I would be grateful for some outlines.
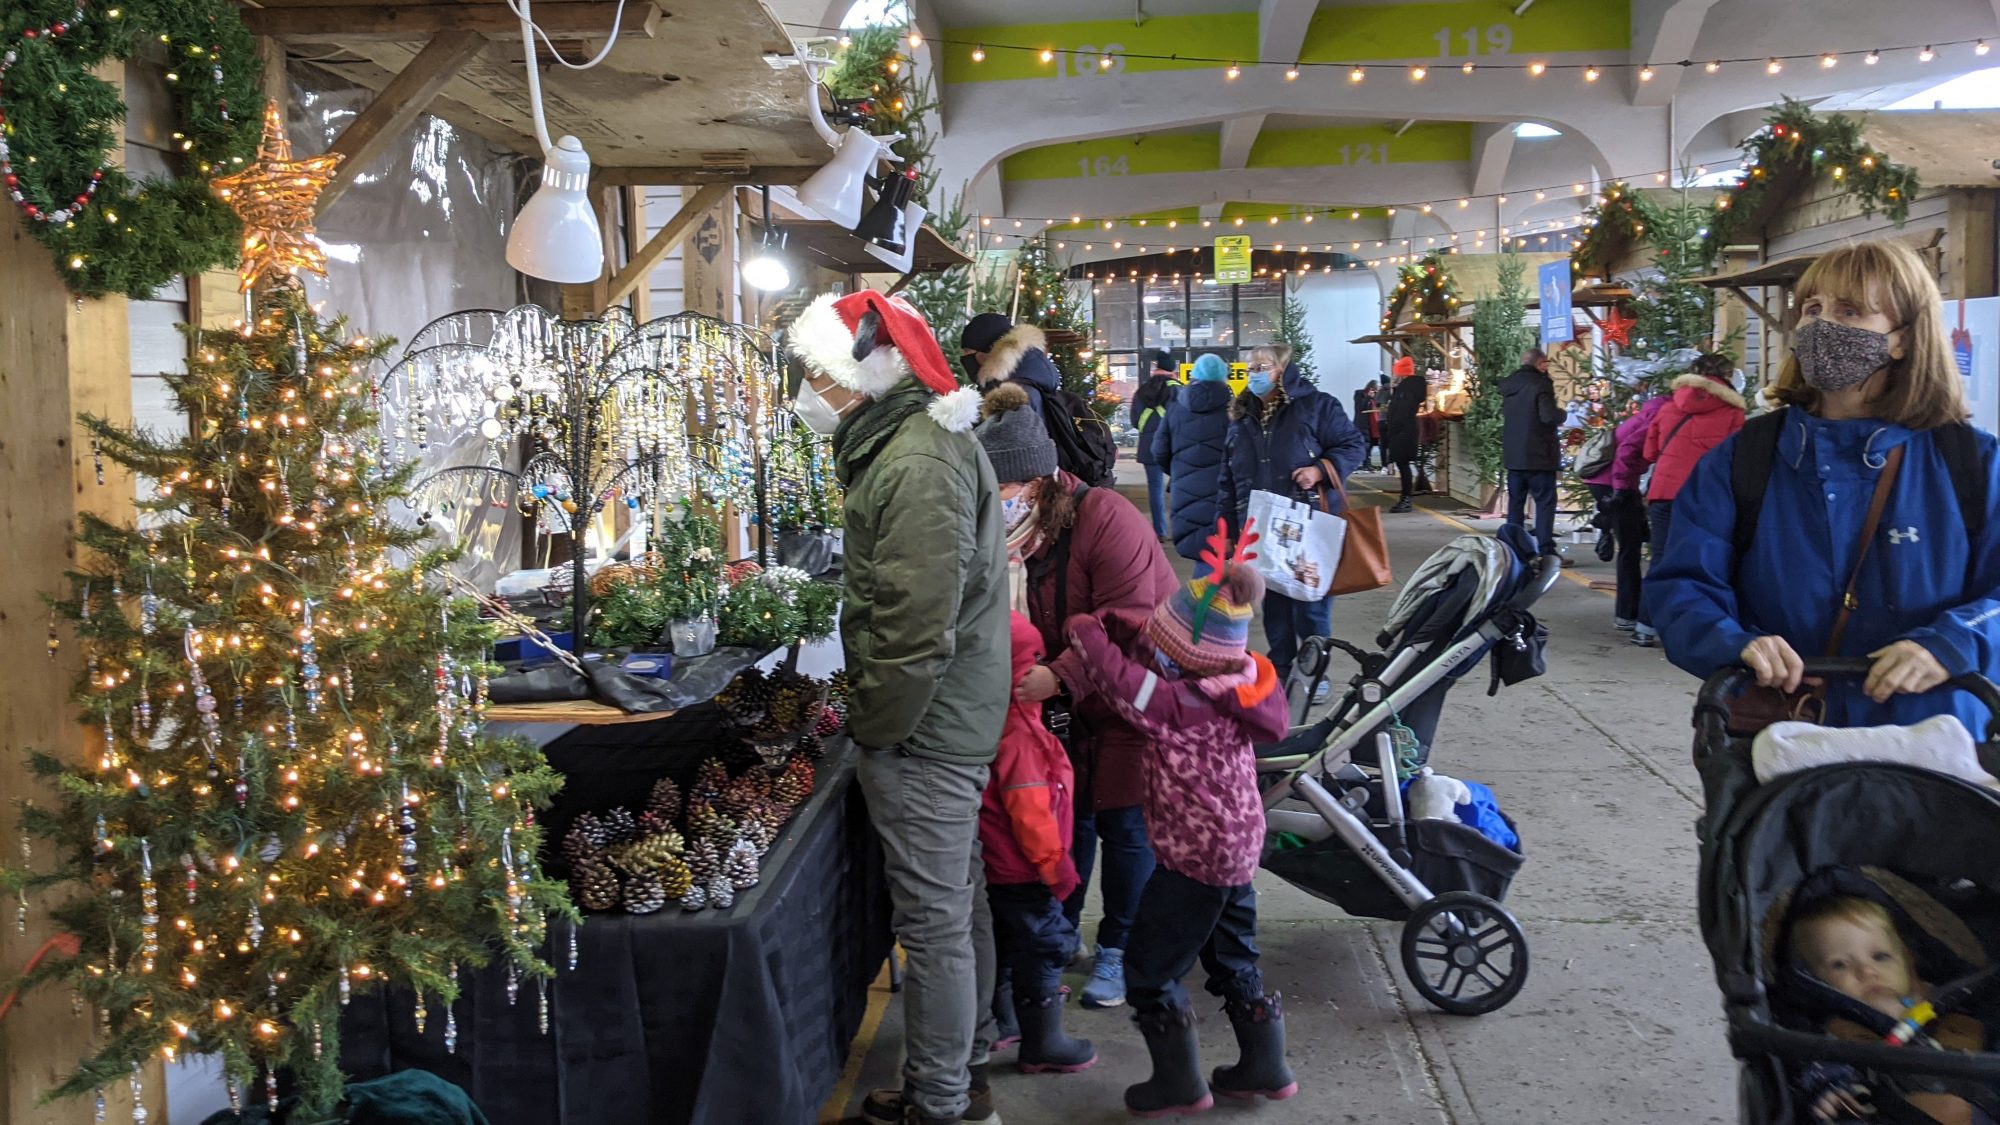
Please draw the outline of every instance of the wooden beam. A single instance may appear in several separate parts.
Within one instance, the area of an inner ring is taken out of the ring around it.
[[[733,169],[696,166],[639,166],[598,168],[594,174],[595,178],[617,186],[640,185],[647,186],[696,185],[708,184],[790,186],[801,184],[819,169],[820,165],[752,165]]]
[[[643,248],[642,241],[645,237],[647,201],[644,187],[631,186],[620,189],[625,220],[623,235],[626,262],[633,260]],[[634,318],[642,324],[651,319],[651,288],[642,281],[631,293]]]
[[[701,218],[728,195],[730,188],[725,184],[707,184],[700,187],[693,196],[685,200],[672,218],[611,277],[606,298],[606,304],[616,304],[645,282],[655,266],[683,240]]]
[[[1757,299],[1752,297],[1745,288],[1734,286],[1727,286],[1728,291],[1736,296],[1774,331],[1784,332],[1784,319],[1781,314],[1770,309]]]
[[[594,281],[577,284],[566,284],[560,288],[564,319],[578,320],[597,316],[618,300],[608,296],[608,275],[602,273]],[[608,268],[616,261],[617,237],[618,189],[594,181],[587,190],[599,225],[604,258]]]
[[[15,657],[0,694],[0,789],[7,797],[0,819],[11,852],[17,838],[15,807],[22,800],[53,808],[54,793],[30,773],[24,751],[31,748],[74,762],[87,752],[90,737],[69,699],[86,662],[73,632],[65,626],[54,658],[42,655],[52,616],[41,596],[69,591],[62,573],[90,564],[72,538],[80,512],[91,511],[117,525],[133,521],[134,479],[108,461],[101,486],[75,415],[84,411],[128,425],[133,411],[128,302],[123,296],[79,301],[66,290],[50,252],[31,237],[15,208],[0,220],[0,385],[0,510],[0,540],[6,544],[9,564],[0,576],[0,648]],[[51,985],[30,993],[0,1027],[0,1121],[84,1125],[93,1117],[89,1096],[43,1106],[40,1098],[90,1050],[95,1037],[90,1014],[74,1014],[66,991]],[[0,930],[0,964],[15,972],[57,928],[44,911],[68,894],[62,889],[31,895],[27,932],[18,932],[11,916]],[[130,1115],[128,1084],[120,1081],[105,1090],[112,1120]],[[146,1068],[145,1087],[153,1113],[165,1112],[158,1066]],[[58,858],[52,844],[36,842],[32,867],[52,871]],[[114,89],[123,89],[123,67],[112,63],[94,71]],[[109,160],[122,162],[123,141],[110,149]]]
[[[1950,237],[1943,265],[1944,295],[1947,299],[1968,299],[1996,295],[1996,254],[1995,193],[1986,189],[1954,189],[1948,196],[1947,227]]]
[[[322,192],[316,209],[322,214],[384,150],[421,114],[466,63],[484,49],[488,41],[472,31],[447,31],[436,36],[394,77],[328,148],[345,155],[332,180]]]
[[[885,292],[885,296],[895,296],[904,290],[917,276],[917,271],[902,274],[895,283]]]
[[[492,36],[519,38],[521,21],[505,3],[466,3],[460,4],[352,6],[333,4],[294,7],[245,9],[241,14],[252,32],[293,42],[349,42],[361,40],[420,40],[453,30]],[[621,34],[652,35],[658,11],[649,3],[629,4],[621,21],[617,2],[576,1],[543,5],[534,12],[536,25],[550,37],[584,37],[599,39],[608,36],[615,20],[620,22]]]

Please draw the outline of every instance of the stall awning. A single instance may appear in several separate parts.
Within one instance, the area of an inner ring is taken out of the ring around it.
[[[1598,308],[1611,307],[1629,300],[1634,296],[1634,291],[1628,286],[1617,283],[1599,283],[1578,287],[1571,296],[1572,308]],[[1525,307],[1529,309],[1540,309],[1539,297],[1528,301]]]
[[[866,252],[863,242],[852,232],[833,223],[819,220],[795,220],[779,223],[787,239],[787,249],[816,264],[840,273],[873,274],[899,272]],[[938,272],[970,264],[971,256],[946,240],[928,225],[919,230],[911,273]]]

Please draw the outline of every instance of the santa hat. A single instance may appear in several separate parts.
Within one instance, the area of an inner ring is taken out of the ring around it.
[[[791,330],[793,353],[814,371],[867,398],[880,398],[910,376],[939,397],[929,408],[929,415],[942,427],[953,432],[967,432],[979,418],[980,399],[976,389],[960,387],[923,316],[904,299],[865,289],[844,296],[824,295],[813,302],[795,321]]]

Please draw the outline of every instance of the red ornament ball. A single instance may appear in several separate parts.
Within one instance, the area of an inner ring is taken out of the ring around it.
[[[12,174],[8,174],[5,178],[5,184],[10,188],[18,186],[18,179],[16,175]]]
[[[65,33],[68,29],[67,24],[59,22],[53,25],[51,29],[52,35],[59,36]]]

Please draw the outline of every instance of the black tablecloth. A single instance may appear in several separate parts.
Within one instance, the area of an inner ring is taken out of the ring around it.
[[[443,1012],[434,999],[425,1035],[415,1032],[412,997],[396,990],[357,999],[342,1019],[343,1064],[355,1079],[411,1067],[430,1070],[466,1088],[495,1125],[597,1125],[602,1122],[788,1125],[813,1121],[840,1074],[866,1005],[868,989],[890,949],[889,910],[879,848],[854,779],[851,750],[842,741],[819,763],[817,790],[764,859],[762,881],[725,910],[686,915],[673,908],[651,916],[591,914],[578,935],[579,965],[567,968],[567,927],[558,927],[549,1034],[539,1032],[537,991],[525,983],[510,1007],[503,971],[491,968],[471,977],[457,1007],[458,1051],[445,1051]],[[625,747],[604,746],[607,759],[634,758],[633,736],[654,724],[579,729],[548,746],[576,781],[587,777],[593,739],[626,740]],[[645,786],[625,788],[623,803],[643,803]]]

